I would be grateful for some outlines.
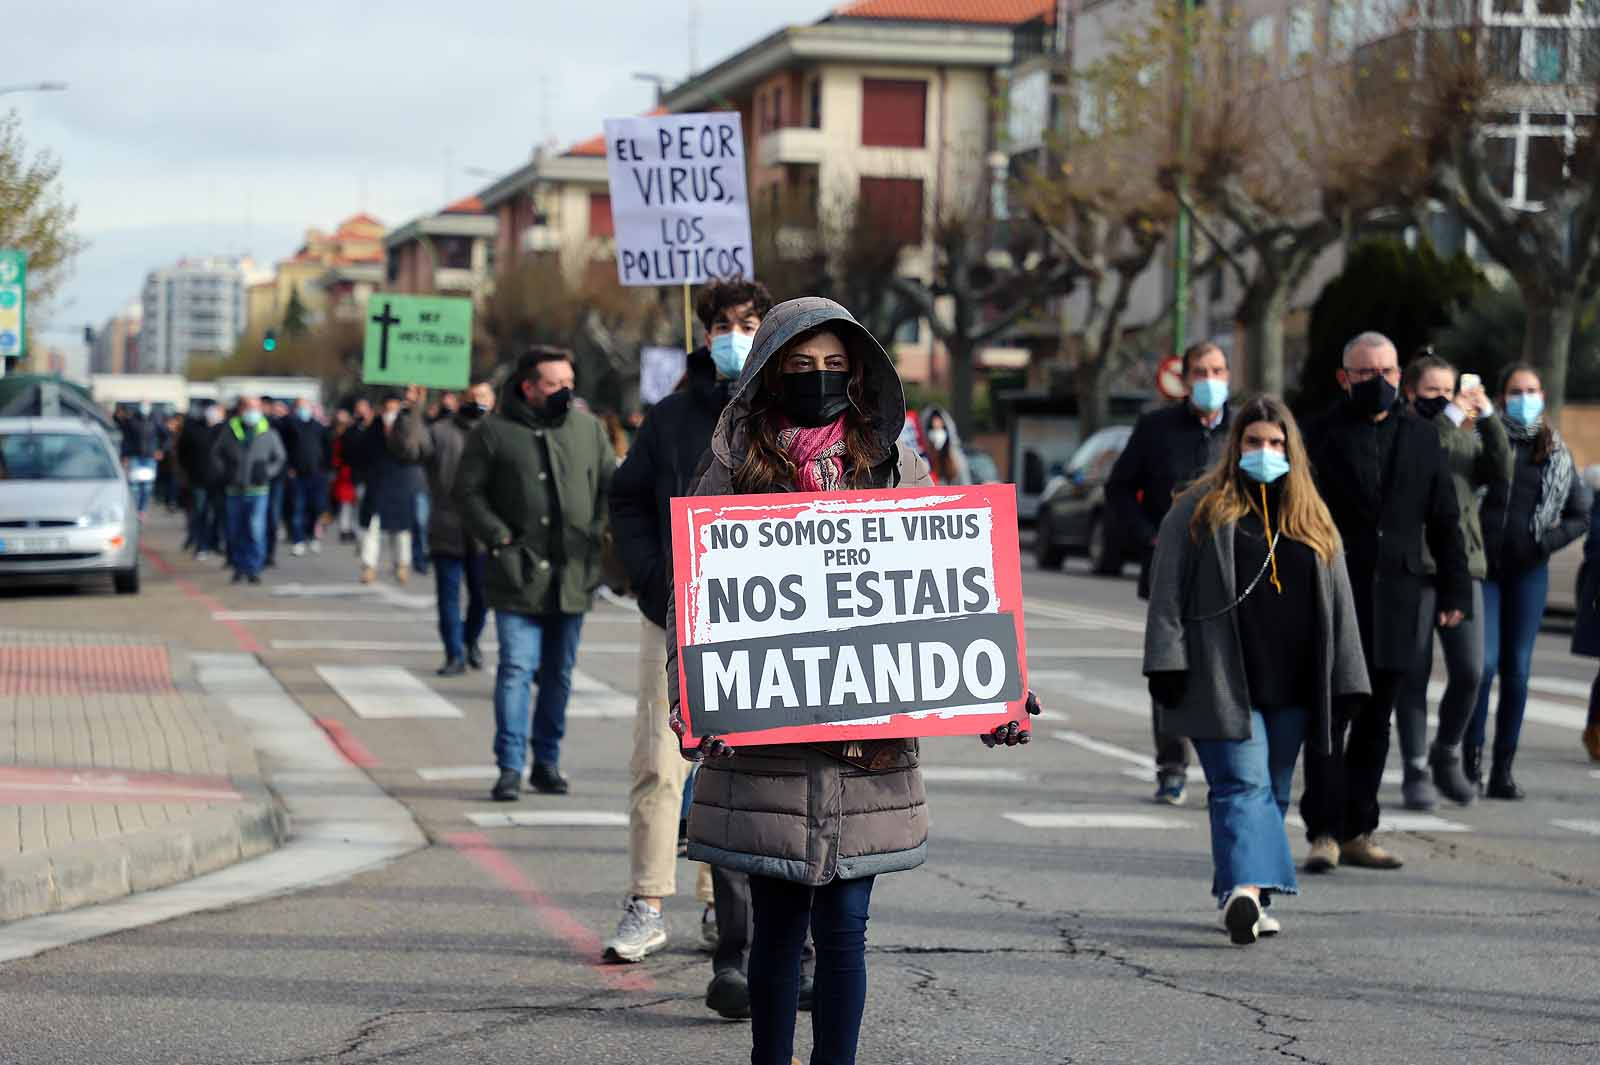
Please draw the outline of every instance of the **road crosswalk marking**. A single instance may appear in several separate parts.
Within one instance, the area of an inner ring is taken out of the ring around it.
[[[479,827],[487,828],[510,827],[535,827],[606,828],[627,827],[628,819],[626,814],[604,811],[521,812],[474,812],[466,814],[467,820]]]
[[[1193,829],[1200,826],[1200,822],[1190,819],[1152,814],[1108,813],[1025,813],[1011,812],[1004,815],[1006,819],[1027,828],[1040,829],[1126,829],[1159,830]]]
[[[1382,814],[1378,832],[1419,832],[1466,833],[1474,831],[1473,826],[1428,814],[1388,812]],[[1299,814],[1291,813],[1284,818],[1287,826],[1303,831],[1307,826]]]
[[[387,613],[335,613],[308,611],[265,610],[224,610],[212,612],[212,618],[219,621],[262,622],[354,623],[415,625],[427,623],[429,619],[423,614],[391,611]]]
[[[1557,819],[1550,821],[1553,826],[1591,835],[1600,836],[1600,820],[1584,819]]]
[[[1067,623],[1072,626],[1088,630],[1114,630],[1142,634],[1146,628],[1143,619],[1114,613],[1067,606],[1031,599],[1024,601],[1024,619],[1043,618]]]
[[[318,650],[365,653],[443,653],[440,641],[327,640],[275,639],[269,642],[272,650]],[[639,648],[636,643],[597,641],[583,641],[579,651],[594,654],[636,654]],[[481,643],[480,647],[487,654],[499,651],[497,642],[489,640]],[[487,665],[492,671],[494,659],[492,654]]]
[[[923,779],[927,782],[941,783],[970,782],[986,782],[1019,783],[1029,779],[1028,775],[1016,769],[948,766],[923,766],[922,771]]]
[[[457,718],[464,716],[461,710],[442,697],[421,680],[403,668],[391,666],[341,666],[317,665],[316,672],[350,707],[357,716],[366,719]]]
[[[493,765],[422,768],[416,770],[418,777],[425,782],[441,782],[487,780],[497,780],[499,769]]]

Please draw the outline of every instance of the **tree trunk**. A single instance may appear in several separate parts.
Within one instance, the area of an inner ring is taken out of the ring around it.
[[[1097,359],[1080,358],[1074,374],[1076,397],[1079,416],[1079,439],[1085,439],[1109,423],[1109,375],[1107,371],[1108,360],[1104,357]]]
[[[974,380],[975,345],[969,340],[953,338],[945,342],[949,363],[951,387],[950,396],[950,412],[962,437],[970,440],[974,434],[972,419]]]
[[[1524,290],[1527,318],[1523,359],[1539,369],[1547,406],[1552,416],[1557,415],[1565,400],[1571,339],[1576,319],[1578,299],[1572,291],[1534,294]]]
[[[1247,362],[1247,390],[1282,397],[1284,388],[1284,320],[1288,311],[1289,287],[1287,283],[1262,282],[1262,288],[1241,306],[1240,323],[1244,327]]]

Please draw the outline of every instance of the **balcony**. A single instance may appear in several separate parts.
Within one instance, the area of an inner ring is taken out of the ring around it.
[[[473,293],[485,279],[482,275],[470,269],[440,267],[434,271],[434,288],[437,293]]]
[[[826,141],[822,129],[791,127],[775,130],[761,137],[757,145],[757,164],[766,167],[796,164],[817,165],[823,161],[826,151]]]
[[[547,225],[531,225],[522,230],[519,240],[519,250],[523,253],[540,253],[559,250],[559,234],[554,227]]]

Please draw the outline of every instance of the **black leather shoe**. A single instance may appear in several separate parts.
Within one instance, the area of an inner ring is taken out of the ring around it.
[[[1496,757],[1491,772],[1486,793],[1489,798],[1504,800],[1523,800],[1526,796],[1525,792],[1517,785],[1512,776],[1512,756],[1502,758]]]
[[[745,975],[736,969],[727,969],[715,974],[708,987],[705,1000],[707,1007],[726,1019],[735,1020],[748,1019],[751,1015],[750,997],[748,983]]]
[[[476,643],[467,646],[466,651],[466,662],[473,670],[482,670],[484,665],[483,657],[480,649]]]
[[[534,763],[529,774],[529,786],[541,794],[560,795],[568,794],[570,786],[568,781],[557,768]]]
[[[501,769],[496,783],[491,792],[492,801],[505,802],[516,801],[521,795],[521,775],[518,770],[508,769]]]
[[[436,671],[436,675],[443,677],[457,676],[465,674],[467,666],[461,658],[453,658],[447,660],[442,667]]]

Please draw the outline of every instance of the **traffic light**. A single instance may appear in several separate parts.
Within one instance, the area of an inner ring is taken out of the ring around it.
[[[277,337],[275,329],[267,329],[264,335],[262,343],[263,350],[268,353],[274,352],[277,345]]]

